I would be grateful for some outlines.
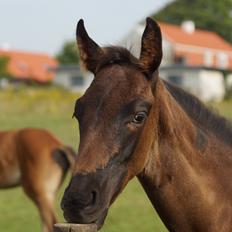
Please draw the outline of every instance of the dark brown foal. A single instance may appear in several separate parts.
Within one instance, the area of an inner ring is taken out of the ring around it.
[[[69,222],[84,223],[96,222],[100,228],[102,226],[110,206],[126,185],[133,177],[137,176],[152,203],[166,226],[170,231],[187,232],[193,231],[204,232],[232,232],[232,125],[223,118],[216,115],[205,107],[197,98],[174,86],[161,80],[157,70],[162,60],[162,41],[160,28],[154,21],[148,18],[146,27],[142,39],[140,59],[133,57],[127,49],[116,47],[100,47],[87,35],[82,19],[77,26],[77,38],[81,59],[85,67],[94,73],[95,77],[91,85],[84,95],[76,103],[74,115],[78,120],[80,131],[80,144],[71,181],[65,192],[62,202],[65,217]]]
[[[68,170],[74,164],[74,153],[71,148],[65,146],[47,131],[39,129],[24,129],[22,130],[8,131],[0,132],[0,188],[8,188],[20,185],[22,186],[25,192],[37,206],[41,216],[43,232],[52,232],[53,225],[56,221],[56,218],[54,210],[54,204],[55,196]]]

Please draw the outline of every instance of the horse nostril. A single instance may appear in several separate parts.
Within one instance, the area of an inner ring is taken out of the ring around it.
[[[92,199],[92,203],[91,201],[92,205],[95,205],[97,200],[97,192],[96,191],[92,191],[91,193]]]
[[[89,199],[88,203],[85,208],[85,210],[89,211],[89,210],[91,211],[95,209],[97,204],[98,199],[98,195],[97,191],[93,190],[95,191],[91,191],[89,195]]]

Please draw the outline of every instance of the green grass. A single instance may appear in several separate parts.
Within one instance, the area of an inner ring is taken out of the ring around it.
[[[217,110],[216,111],[221,114],[227,118],[232,121],[232,98],[230,99],[228,99],[220,103],[214,104],[213,103],[213,107]]]
[[[31,88],[12,89],[5,91],[0,91],[0,126],[2,130],[26,127],[31,127],[46,128],[52,132],[65,143],[77,148],[78,142],[78,126],[76,120],[72,119],[73,107],[78,95],[70,93],[60,89],[50,87],[46,88]],[[162,232],[167,231],[153,209],[146,195],[135,178],[128,185],[124,191],[113,205],[110,210],[105,224],[101,231],[104,232],[116,232],[121,231],[130,232],[135,231],[144,232],[157,231]],[[36,232],[40,231],[40,222],[37,210],[32,202],[26,197],[21,188],[13,188],[15,189],[0,190],[0,231],[15,232],[23,231],[24,232]],[[228,101],[215,105],[222,113],[228,117],[232,118],[232,101]],[[57,212],[61,222],[63,220],[59,204],[65,186],[68,182],[69,176],[65,182],[61,189],[57,198]]]

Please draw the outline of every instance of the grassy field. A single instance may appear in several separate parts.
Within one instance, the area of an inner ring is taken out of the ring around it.
[[[5,91],[0,91],[0,120],[1,130],[5,130],[26,127],[34,127],[45,128],[51,131],[67,144],[69,144],[76,148],[78,144],[78,126],[76,122],[72,117],[74,103],[78,95],[69,93],[63,90],[54,88],[37,89],[33,88],[26,89],[22,88],[17,90],[13,89]],[[167,231],[162,224],[152,207],[141,187],[136,179],[131,182],[120,196],[112,207],[107,218],[106,224],[101,231],[114,232],[122,231],[129,232],[135,231],[144,232],[157,231],[162,232]],[[39,216],[37,210],[32,203],[24,194],[20,187],[15,189],[3,190],[0,191],[0,231],[15,232],[24,231],[22,232],[40,231],[40,225]],[[232,119],[232,102],[228,101],[215,105],[223,114]],[[68,182],[68,176],[57,198],[57,212],[61,221],[63,221],[62,215],[59,207],[59,203],[65,186]]]

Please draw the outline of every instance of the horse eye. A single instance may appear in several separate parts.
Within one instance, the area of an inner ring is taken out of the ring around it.
[[[138,112],[138,113],[134,115],[134,117],[132,121],[134,123],[139,124],[143,123],[147,116],[146,112]]]

